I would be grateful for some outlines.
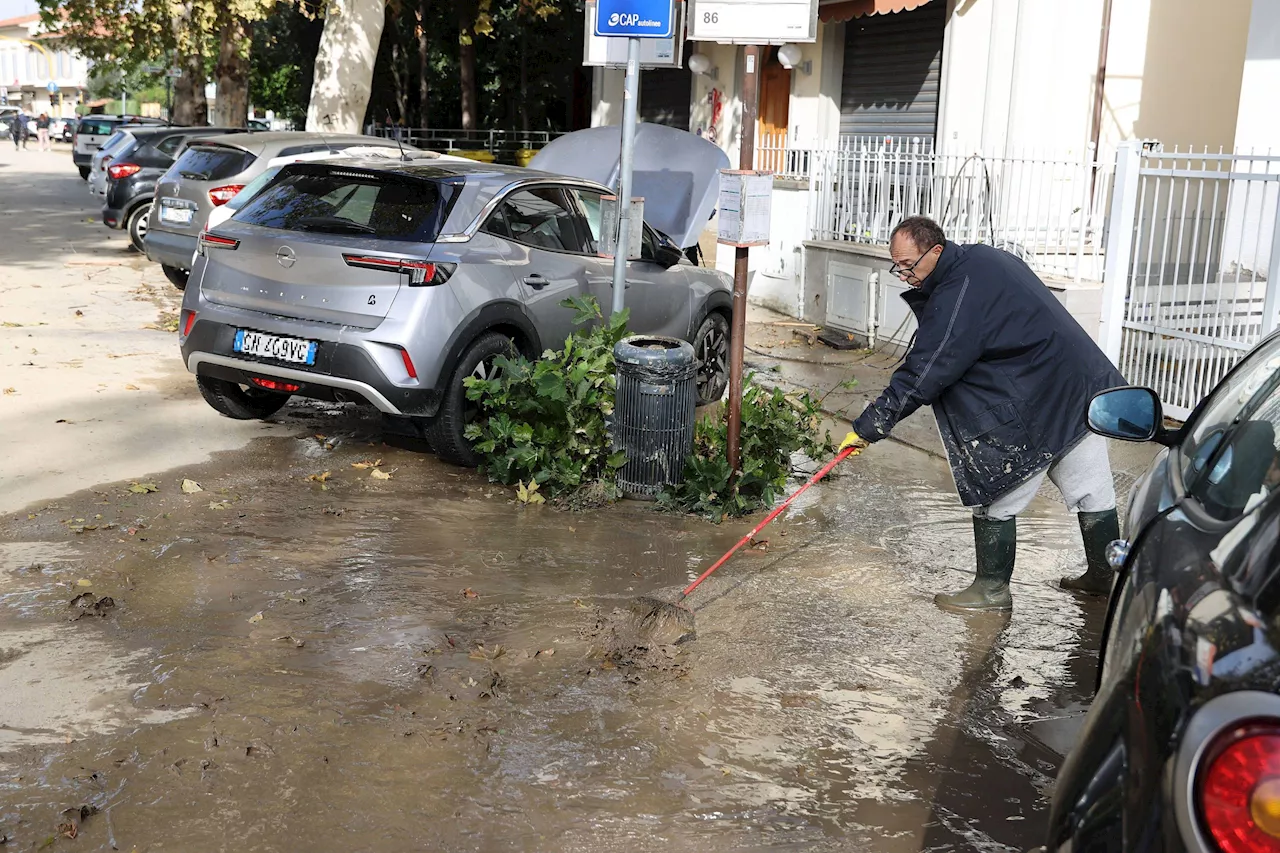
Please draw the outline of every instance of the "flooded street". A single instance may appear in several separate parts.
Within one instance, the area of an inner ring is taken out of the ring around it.
[[[1023,517],[1013,616],[960,617],[936,610],[931,594],[964,586],[972,569],[972,532],[942,462],[888,441],[847,464],[843,476],[811,491],[764,533],[768,546],[745,550],[693,594],[698,640],[631,660],[608,655],[602,628],[637,595],[659,594],[669,600],[750,528],[747,521],[715,525],[631,503],[580,514],[516,505],[510,492],[424,454],[384,445],[371,414],[295,404],[295,438],[265,437],[206,462],[92,490],[4,517],[0,542],[0,833],[15,849],[160,850],[1021,850],[1039,843],[1052,779],[1091,692],[1103,603],[1077,599],[1050,584],[1082,560],[1075,519],[1042,498]],[[185,494],[184,478],[204,489]]]

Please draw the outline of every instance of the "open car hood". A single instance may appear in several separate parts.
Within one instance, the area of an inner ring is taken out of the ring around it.
[[[715,144],[689,132],[651,123],[641,123],[637,126],[633,176],[633,194],[644,199],[644,218],[649,225],[664,233],[682,249],[696,244],[715,208],[719,186],[719,170],[730,168],[729,157]],[[577,131],[553,140],[530,161],[529,168],[590,180],[617,189],[622,129],[618,126],[604,126]]]

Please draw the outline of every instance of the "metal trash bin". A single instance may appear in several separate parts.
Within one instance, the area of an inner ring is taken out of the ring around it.
[[[627,462],[618,472],[618,485],[626,497],[652,499],[666,486],[681,483],[685,461],[693,449],[696,400],[696,361],[692,345],[678,339],[660,336],[631,336],[617,343],[614,349],[617,374],[617,393],[611,425],[614,450],[626,452]]]

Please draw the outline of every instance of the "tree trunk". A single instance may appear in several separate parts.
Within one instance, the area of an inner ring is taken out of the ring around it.
[[[399,122],[408,125],[408,68],[398,38],[392,49],[391,69],[395,86],[395,95]]]
[[[460,46],[459,55],[461,94],[461,127],[465,130],[475,130],[477,122],[476,62],[474,25],[476,14],[474,3],[460,2],[458,6],[460,26]]]
[[[219,33],[220,43],[215,72],[216,86],[216,97],[214,113],[214,125],[226,127],[246,127],[248,122],[250,60],[249,56],[252,40],[249,22],[242,17],[231,14],[227,14]]]
[[[520,34],[519,100],[519,111],[521,129],[526,135],[530,130],[529,114],[528,83],[527,63],[526,34],[526,27],[521,27]]]
[[[371,93],[373,71],[385,21],[385,0],[330,0],[315,66],[315,76],[307,115],[306,130],[314,132],[360,133]]]
[[[418,121],[419,126],[425,128],[430,126],[429,119],[429,42],[425,26],[425,20],[430,4],[430,0],[420,0],[419,6],[416,12],[416,33],[418,45],[419,66]]]
[[[182,76],[173,80],[173,93],[172,120],[174,124],[186,126],[200,126],[208,124],[208,107],[205,91],[206,82],[203,57],[196,52],[178,56],[174,65],[181,70]]]

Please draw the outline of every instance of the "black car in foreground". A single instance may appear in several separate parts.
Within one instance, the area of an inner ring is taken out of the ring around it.
[[[1113,544],[1109,558],[1118,570],[1104,630],[1096,695],[1078,742],[1065,761],[1057,779],[1045,849],[1051,853],[1094,851],[1221,851],[1225,853],[1280,851],[1280,550],[1280,464],[1280,335],[1266,338],[1226,376],[1179,430],[1165,430],[1158,395],[1146,388],[1114,389],[1095,396],[1089,408],[1089,428],[1108,437],[1166,445],[1130,495],[1125,539]]]
[[[247,129],[204,127],[156,127],[130,129],[132,140],[125,147],[114,153],[107,169],[105,203],[102,212],[102,221],[109,227],[127,230],[132,245],[138,252],[143,252],[148,219],[157,183],[191,139],[242,132]]]

